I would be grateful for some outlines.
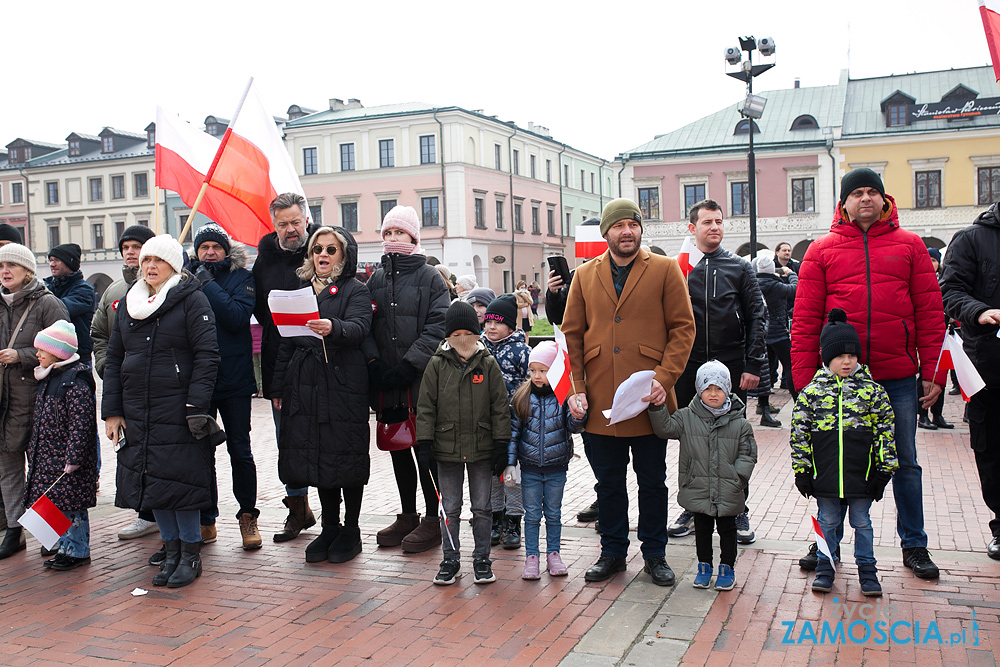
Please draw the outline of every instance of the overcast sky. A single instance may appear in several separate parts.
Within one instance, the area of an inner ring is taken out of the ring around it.
[[[157,103],[200,125],[208,114],[230,118],[249,76],[256,77],[273,115],[283,115],[291,103],[322,110],[331,98],[359,98],[365,106],[415,101],[474,109],[523,125],[530,121],[549,127],[554,139],[607,159],[741,99],[744,84],[725,75],[723,51],[742,35],[774,37],[778,66],[755,79],[755,91],[791,87],[796,76],[807,86],[835,84],[843,67],[855,78],[989,64],[989,54],[976,0],[707,1],[699,2],[616,0],[601,3],[508,0],[504,2],[326,1],[91,2],[4,2],[0,107],[0,147],[19,137],[61,144],[72,131],[97,135],[104,126],[139,132],[154,118]],[[997,90],[979,91],[992,98]]]

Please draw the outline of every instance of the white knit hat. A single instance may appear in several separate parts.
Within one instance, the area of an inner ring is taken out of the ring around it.
[[[165,261],[173,268],[175,272],[180,273],[183,267],[183,247],[172,236],[166,234],[155,236],[144,243],[141,249],[139,257],[140,266],[144,257],[149,256],[157,257]]]
[[[0,262],[9,262],[21,265],[29,270],[33,273],[37,271],[37,263],[34,255],[31,250],[23,245],[14,243],[10,243],[0,247]]]

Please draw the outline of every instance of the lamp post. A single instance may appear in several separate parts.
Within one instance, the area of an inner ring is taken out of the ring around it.
[[[738,70],[725,72],[730,76],[745,82],[747,86],[747,96],[739,111],[742,116],[747,119],[749,139],[748,156],[748,185],[747,200],[749,212],[750,248],[750,258],[757,254],[757,243],[756,224],[757,220],[755,158],[754,147],[754,121],[761,118],[766,102],[765,98],[753,95],[753,78],[775,66],[774,61],[754,65],[752,61],[754,51],[758,51],[761,56],[768,57],[773,56],[775,49],[774,38],[767,37],[756,40],[753,36],[739,37],[739,47],[726,47],[725,56],[728,65],[739,66]],[[742,51],[746,51],[746,60],[742,61]]]

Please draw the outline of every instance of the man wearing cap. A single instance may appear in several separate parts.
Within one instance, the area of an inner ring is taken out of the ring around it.
[[[676,261],[641,250],[642,216],[637,204],[626,199],[615,199],[604,208],[599,228],[609,247],[605,253],[578,268],[569,289],[563,327],[568,346],[576,394],[568,398],[571,412],[579,419],[589,414],[585,427],[590,443],[590,462],[598,480],[599,521],[602,531],[602,555],[584,576],[589,581],[602,581],[625,569],[629,542],[628,496],[625,484],[630,455],[639,486],[638,534],[646,570],[657,585],[673,585],[675,576],[665,560],[667,495],[665,454],[667,442],[654,435],[647,412],[609,426],[601,412],[611,408],[616,388],[638,370],[653,370],[650,394],[642,399],[657,406],[666,402],[671,412],[678,409],[672,388],[684,369],[696,333],[685,280]]]
[[[252,338],[249,323],[256,302],[253,276],[247,268],[247,253],[244,245],[231,239],[224,229],[213,222],[200,228],[194,238],[193,247],[197,259],[190,261],[187,268],[200,283],[215,315],[220,362],[212,399],[211,416],[218,412],[223,422],[232,469],[233,492],[239,506],[236,517],[239,522],[243,550],[256,550],[263,545],[257,525],[257,472],[251,448],[251,402],[256,389],[252,357]],[[203,542],[210,543],[217,539],[216,518],[218,514],[218,482],[213,487],[214,509],[201,511]]]
[[[926,248],[919,236],[900,227],[895,199],[885,193],[881,177],[869,168],[857,168],[842,177],[840,201],[829,233],[809,245],[799,273],[791,338],[794,387],[806,387],[821,364],[819,339],[826,313],[835,308],[843,309],[860,336],[862,347],[860,362],[867,365],[874,380],[884,387],[896,418],[894,432],[900,468],[891,479],[904,564],[919,578],[934,579],[940,575],[928,552],[923,513],[921,468],[918,462],[915,442],[918,402],[917,383],[922,382],[923,394],[918,403],[925,408],[933,405],[945,381],[946,371],[934,372],[945,334],[941,291]],[[816,545],[799,562],[804,569],[816,568]]]
[[[70,318],[76,329],[78,344],[78,353],[82,362],[89,365],[94,345],[90,335],[90,328],[97,304],[96,294],[92,285],[84,279],[80,266],[82,250],[78,244],[69,243],[56,246],[48,254],[51,277],[44,280],[46,287],[63,302],[69,312]]]
[[[8,223],[0,223],[0,247],[12,243],[23,245],[23,237],[18,229]]]

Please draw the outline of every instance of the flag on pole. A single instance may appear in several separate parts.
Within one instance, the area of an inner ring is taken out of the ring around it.
[[[958,380],[963,399],[968,402],[970,397],[985,387],[985,382],[964,350],[961,339],[957,332],[953,332],[945,337],[935,373],[942,370],[954,369]]]
[[[26,529],[48,550],[52,550],[62,536],[70,527],[72,523],[51,501],[44,493],[31,507],[26,510],[18,520],[22,527]]]
[[[308,336],[322,338],[305,325],[310,320],[319,319],[318,302],[312,287],[305,287],[297,290],[272,290],[268,295],[268,306],[271,312],[273,320],[279,332],[282,337]],[[337,290],[337,285],[332,285],[325,289]]]
[[[1000,81],[1000,0],[979,0],[979,7],[994,70],[995,80]]]
[[[580,225],[576,227],[575,238],[575,257],[585,259],[597,257],[605,252],[608,248],[606,240],[601,235],[599,225]]]
[[[834,569],[836,569],[836,565],[833,554],[828,545],[820,525],[815,517],[811,517],[814,531],[814,536],[818,551],[827,556],[831,563]]]
[[[557,351],[555,359],[547,372],[547,379],[560,405],[562,405],[571,392],[572,386],[570,375],[571,371],[568,350],[565,337],[558,326],[553,326],[554,336],[557,347]]]
[[[692,241],[690,237],[685,237],[678,255],[677,260],[683,274],[686,278],[697,264],[700,262],[704,255],[696,246]]]

